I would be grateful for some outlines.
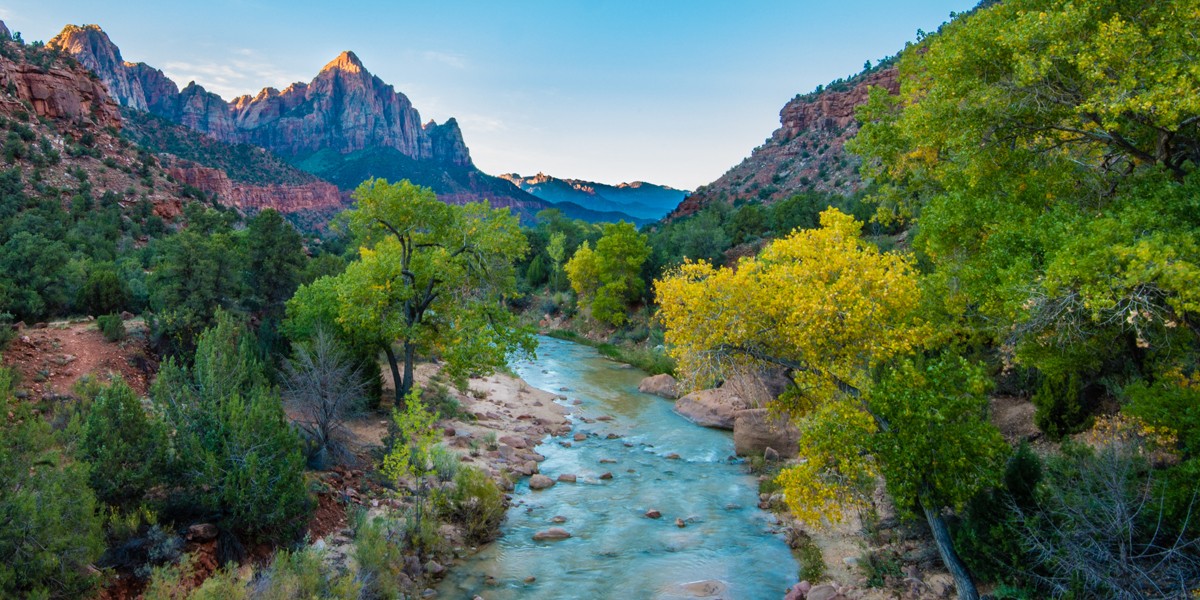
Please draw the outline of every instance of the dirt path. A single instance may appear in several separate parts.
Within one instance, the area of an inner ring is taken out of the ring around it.
[[[104,378],[119,374],[140,395],[146,394],[156,368],[155,362],[147,347],[145,324],[140,320],[126,321],[127,337],[117,342],[107,342],[93,321],[63,322],[51,323],[43,327],[22,329],[3,353],[3,364],[18,373],[17,390],[25,392],[31,399],[53,398],[71,395],[73,387],[83,376],[91,374]]]

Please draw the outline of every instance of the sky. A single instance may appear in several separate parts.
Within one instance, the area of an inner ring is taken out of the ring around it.
[[[444,0],[341,2],[250,0],[139,2],[79,0],[7,0],[0,7],[0,18],[27,41],[50,39],[67,24],[99,24],[121,50],[124,60],[157,66],[182,87],[192,80],[227,99],[310,79],[342,50],[354,50],[368,70],[406,95],[425,121],[457,118],[475,164],[487,173],[545,174],[609,183],[642,180],[689,190],[712,181],[746,157],[779,126],[779,111],[791,97],[861,70],[865,62],[895,54],[921,30],[933,31],[955,11],[968,11],[976,0],[823,0],[735,1],[617,0],[517,2]]]

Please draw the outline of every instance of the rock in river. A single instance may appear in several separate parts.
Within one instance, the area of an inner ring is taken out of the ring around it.
[[[549,541],[565,539],[571,537],[571,534],[564,529],[556,527],[534,533],[532,540],[538,541]]]

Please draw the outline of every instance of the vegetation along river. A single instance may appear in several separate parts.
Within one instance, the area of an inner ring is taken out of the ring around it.
[[[734,460],[732,439],[729,433],[695,426],[673,412],[671,402],[636,391],[645,373],[602,357],[592,348],[543,336],[536,360],[518,362],[513,369],[533,386],[564,395],[576,428],[569,436],[549,438],[536,449],[547,458],[540,465],[541,473],[555,479],[561,474],[577,474],[577,483],[558,483],[547,490],[531,490],[526,481],[518,485],[502,531],[504,536],[458,566],[440,588],[442,597],[469,597],[477,593],[490,600],[517,598],[779,598],[796,579],[797,564],[781,537],[770,532],[772,515],[757,508],[757,484]],[[534,533],[559,526],[573,535],[562,541],[533,541]],[[650,509],[661,511],[661,519],[645,516]],[[590,433],[585,441],[573,441],[576,433]],[[612,479],[600,479],[608,471]]]

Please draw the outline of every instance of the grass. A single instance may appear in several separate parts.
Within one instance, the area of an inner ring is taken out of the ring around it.
[[[626,346],[594,341],[573,331],[567,330],[553,330],[547,333],[548,336],[589,346],[598,350],[600,354],[617,361],[629,364],[652,375],[665,373],[673,375],[675,371],[675,361],[663,352],[650,348]]]

